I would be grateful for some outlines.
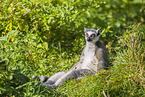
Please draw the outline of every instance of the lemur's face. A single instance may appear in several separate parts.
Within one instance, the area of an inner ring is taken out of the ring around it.
[[[99,29],[98,30],[92,29],[90,29],[84,28],[85,35],[85,39],[87,42],[91,42],[94,43],[98,41],[99,39],[100,33],[101,33]]]

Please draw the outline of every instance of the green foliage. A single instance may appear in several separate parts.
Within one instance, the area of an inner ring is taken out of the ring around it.
[[[74,96],[103,96],[103,91],[109,96],[144,96],[143,92],[144,90],[144,56],[144,36],[145,26],[143,21],[145,20],[145,2],[142,2],[134,0],[76,0],[6,0],[2,0],[0,3],[0,37],[0,70],[0,95],[5,96]],[[108,51],[110,60],[110,64],[113,65],[108,71],[101,71],[95,76],[89,76],[83,79],[75,81],[73,80],[68,81],[68,83],[62,86],[55,90],[44,88],[38,82],[31,79],[32,75],[43,75],[50,76],[59,71],[66,71],[74,65],[79,59],[82,50],[85,45],[84,38],[83,29],[84,27],[97,29],[100,28],[102,32],[100,38],[106,46]],[[25,82],[26,78],[23,76],[25,75],[30,78],[30,82]]]
[[[119,41],[118,42],[119,48],[120,49],[116,48],[117,52],[116,51],[117,55],[114,61],[113,62],[113,66],[108,70],[107,71],[103,70],[99,71],[97,75],[88,76],[80,80],[74,81],[76,80],[72,80],[67,84],[58,88],[58,91],[62,91],[64,93],[69,96],[94,96],[102,97],[104,96],[103,91],[105,92],[107,96],[114,97],[131,96],[129,97],[136,96],[143,97],[145,88],[144,85],[144,79],[145,75],[144,72],[145,68],[144,66],[145,62],[145,58],[144,53],[145,55],[144,48],[145,44],[143,39],[145,39],[144,33],[138,27],[133,26],[133,28],[131,27],[125,31],[124,35],[120,37]]]
[[[102,1],[104,0],[97,1],[99,0],[77,0],[73,1],[67,0],[63,1],[55,0],[50,0],[46,1],[46,0],[37,1],[29,0],[30,1],[24,0],[18,0],[20,1],[12,0],[8,0],[10,1],[5,1],[1,2],[1,10],[2,10],[0,14],[1,21],[0,22],[0,30],[2,33],[2,35],[4,35],[11,31],[16,29],[18,26],[18,30],[26,34],[31,32],[32,33],[37,33],[42,39],[47,40],[49,43],[54,42],[52,43],[59,41],[61,42],[63,46],[73,46],[73,42],[70,40],[73,38],[77,40],[81,37],[77,37],[82,35],[82,30],[85,25],[85,27],[94,28],[107,28],[105,27],[110,26],[114,27],[111,29],[120,29],[120,30],[130,24],[139,22],[144,20],[145,14],[144,10],[145,8],[144,3],[135,3],[134,4],[132,0],[117,0],[119,1],[114,0]],[[113,35],[113,33],[110,34],[112,35],[108,34],[106,35],[109,36]],[[119,31],[118,35],[122,31]],[[65,42],[67,39],[67,43]]]

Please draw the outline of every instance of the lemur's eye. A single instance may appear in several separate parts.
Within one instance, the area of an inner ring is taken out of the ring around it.
[[[95,37],[94,33],[93,35],[92,33],[91,37]]]
[[[86,37],[88,37],[88,34],[86,34]]]

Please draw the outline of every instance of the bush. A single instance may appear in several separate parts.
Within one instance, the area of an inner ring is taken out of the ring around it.
[[[132,0],[107,0],[99,0],[72,0],[74,1],[66,0],[43,0],[39,1],[29,0],[8,0],[6,1],[0,1],[0,10],[1,8],[0,17],[1,21],[0,22],[0,53],[1,51],[0,60],[0,64],[1,68],[0,75],[0,85],[2,86],[0,89],[0,94],[3,96],[45,96],[49,95],[54,96],[93,96],[97,95],[99,96],[103,96],[102,90],[109,96],[128,96],[126,95],[135,96],[143,96],[144,86],[143,88],[144,52],[144,33],[145,28],[144,23],[145,15],[144,8],[145,10],[144,2],[135,2]],[[41,87],[41,84],[38,84],[38,81],[34,81],[31,79],[32,75],[43,75],[50,76],[59,71],[66,71],[74,65],[79,59],[82,50],[85,45],[84,39],[83,28],[85,27],[98,29],[99,27],[102,31],[100,39],[104,42],[109,53],[110,63],[113,67],[107,71],[100,71],[97,76],[90,76],[83,79],[79,81],[74,81],[72,80],[64,86],[62,86],[55,90],[53,90]],[[31,80],[28,83],[26,76]]]
[[[76,80],[78,81],[72,80],[67,84],[58,88],[58,91],[62,91],[62,93],[66,93],[67,96],[96,96],[100,97],[104,96],[104,93],[108,96],[112,97],[117,96],[121,97],[124,96],[131,96],[129,97],[140,96],[140,97],[144,96],[144,67],[145,62],[144,51],[144,41],[143,39],[145,38],[144,34],[140,28],[138,28],[143,26],[136,26],[138,27],[133,26],[133,28],[131,27],[124,32],[124,34],[118,41],[119,48],[116,48],[117,52],[116,51],[117,55],[114,61],[113,62],[113,66],[108,70],[107,71],[103,70],[99,71],[97,75],[86,77],[81,80]]]

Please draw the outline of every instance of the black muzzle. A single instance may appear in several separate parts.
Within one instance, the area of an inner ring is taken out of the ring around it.
[[[91,42],[89,41],[92,41],[89,36],[87,39],[87,41]]]

